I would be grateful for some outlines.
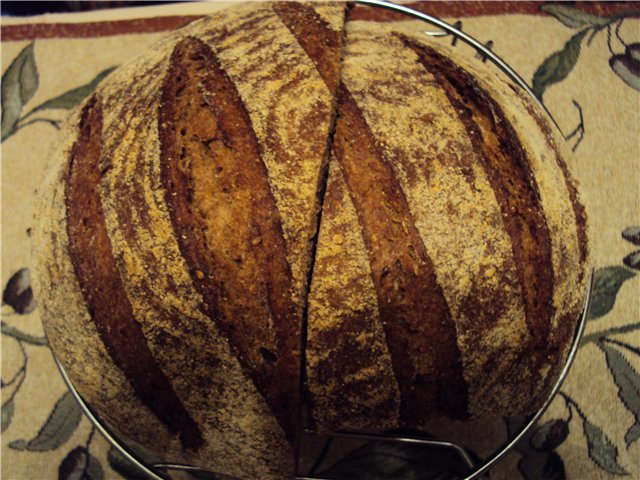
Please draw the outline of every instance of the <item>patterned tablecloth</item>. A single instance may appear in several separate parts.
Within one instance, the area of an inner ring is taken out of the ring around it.
[[[542,421],[491,474],[491,478],[534,479],[640,478],[640,225],[640,4],[618,2],[565,5],[548,3],[487,2],[419,3],[421,10],[441,16],[487,44],[523,76],[552,113],[576,153],[570,167],[581,184],[587,210],[595,271],[593,304],[585,334],[570,375]],[[110,70],[145,49],[161,36],[224,4],[210,3],[128,9],[88,14],[57,15],[23,19],[2,19],[2,319],[2,477],[7,479],[140,478],[92,427],[66,389],[52,359],[29,284],[29,241],[34,195],[59,124],[71,107],[81,101]],[[476,438],[474,454],[485,455],[488,443],[517,427],[515,419],[488,430],[477,425],[463,435]],[[399,459],[404,473],[385,478],[421,478],[425,468],[418,456],[409,462]],[[355,464],[361,478],[374,479],[375,460]],[[412,452],[399,450],[398,456],[410,456]],[[451,36],[438,41],[452,42]]]

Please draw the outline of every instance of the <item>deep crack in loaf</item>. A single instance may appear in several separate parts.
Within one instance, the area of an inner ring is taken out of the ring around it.
[[[344,3],[263,3],[233,8],[180,29],[143,56],[113,72],[70,118],[43,185],[34,231],[35,285],[50,344],[81,395],[105,421],[135,441],[163,453],[167,459],[242,478],[285,478],[294,475],[294,456],[303,417],[318,431],[419,426],[432,416],[459,418],[526,413],[539,407],[563,364],[581,306],[587,258],[585,215],[566,165],[566,149],[535,104],[502,78],[459,59],[454,52],[410,31],[363,21],[346,21]]]

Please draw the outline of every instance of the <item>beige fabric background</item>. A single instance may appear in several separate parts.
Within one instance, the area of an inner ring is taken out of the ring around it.
[[[583,199],[588,212],[594,267],[617,266],[635,272],[622,264],[622,258],[638,248],[621,237],[623,229],[640,223],[640,92],[627,85],[610,67],[606,28],[587,46],[585,37],[576,65],[566,79],[548,88],[543,99],[565,134],[574,130],[580,119],[574,100],[582,107],[585,133],[570,167],[582,186]],[[610,478],[619,475],[640,479],[640,440],[627,447],[624,435],[640,414],[640,302],[639,297],[640,275],[623,282],[611,313],[588,322],[586,335],[630,324],[628,333],[609,336],[639,350],[616,346],[632,371],[621,394],[601,348],[593,341],[581,348],[563,390],[579,407],[571,406],[558,396],[543,421],[564,419],[554,432],[564,439],[563,428],[568,428],[568,437],[553,450],[562,460],[567,479]],[[74,448],[87,445],[92,427],[85,417],[67,440],[50,451],[23,451],[9,447],[10,442],[35,438],[66,389],[47,348],[22,342],[28,357],[25,379],[13,399],[14,411],[1,439],[2,477],[8,479],[56,479],[61,463]],[[14,273],[29,265],[29,235],[34,195],[57,131],[50,124],[40,122],[24,127],[1,144],[2,244],[1,276],[3,289]],[[90,82],[99,71],[122,63],[151,45],[164,33],[114,35],[109,37],[36,39],[34,49],[39,77],[39,89],[24,107],[23,112],[70,89]],[[482,41],[493,40],[493,48],[528,81],[547,57],[561,49],[576,31],[549,15],[508,14],[462,18],[464,30]],[[19,342],[2,328],[2,381],[6,384],[24,364]],[[10,305],[2,303],[2,323],[39,338],[43,333],[38,311],[19,316]],[[89,451],[102,466],[104,478],[120,478],[107,461],[108,444],[97,434],[90,442]],[[514,452],[492,473],[491,478],[522,478],[518,465],[523,454]],[[185,5],[145,9],[143,14],[187,14],[192,7],[198,10],[222,8],[223,3],[193,6]],[[618,33],[627,44],[640,42],[640,20],[626,17]],[[29,40],[2,42],[2,68],[3,74]],[[63,18],[73,22],[107,20],[114,13],[105,12]],[[604,438],[590,431],[597,448],[590,452],[583,418],[599,428]],[[2,388],[3,418],[5,422],[5,405],[20,382]],[[58,120],[65,118],[66,110],[45,110],[38,116]],[[625,48],[613,34],[610,44],[616,53],[623,53]],[[138,18],[141,10],[117,11],[119,17]],[[535,474],[529,469],[528,478],[554,478]],[[481,425],[476,427],[480,436],[488,436]],[[538,461],[547,461],[550,448]]]

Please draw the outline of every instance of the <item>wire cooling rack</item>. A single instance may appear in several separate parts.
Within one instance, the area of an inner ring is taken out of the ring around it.
[[[498,463],[522,438],[526,436],[550,405],[565,379],[574,360],[583,334],[590,305],[593,283],[593,274],[591,274],[583,309],[564,365],[548,397],[540,409],[534,414],[527,417],[519,430],[504,443],[495,449],[492,454],[482,459],[472,456],[464,446],[446,439],[423,438],[419,435],[352,432],[344,431],[336,432],[324,437],[331,438],[344,438],[363,441],[377,441],[404,444],[411,444],[442,451],[446,450],[458,459],[460,474],[447,476],[446,479],[469,480],[477,479]],[[75,388],[61,364],[54,354],[54,359],[70,391],[89,420],[114,448],[152,480],[169,480],[171,471],[192,473],[201,478],[232,478],[191,465],[155,462],[147,458],[148,454],[142,453],[130,445],[123,436],[107,425],[90,407]],[[435,17],[404,6],[381,0],[356,0],[355,3],[394,11],[423,21],[439,29],[435,31],[425,31],[424,34],[436,37],[452,35],[455,41],[460,40],[474,48],[483,60],[490,60],[506,75],[529,95],[547,114],[549,119],[558,127],[550,113],[535,95],[527,83],[503,60],[489,49],[490,44],[485,45],[461,30],[461,22],[451,25]],[[332,480],[328,478],[311,473],[300,474],[298,465],[296,480]],[[313,433],[304,431],[302,435]]]

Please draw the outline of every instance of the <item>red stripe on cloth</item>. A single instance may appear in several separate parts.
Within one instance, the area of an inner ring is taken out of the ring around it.
[[[0,30],[3,41],[15,41],[37,39],[64,38],[85,38],[109,36],[137,33],[151,33],[177,29],[182,27],[193,21],[202,17],[202,15],[190,15],[188,16],[172,16],[125,20],[81,23],[64,23],[12,25],[3,25]]]
[[[99,22],[77,23],[56,23],[46,24],[40,23],[20,25],[1,25],[0,32],[3,41],[14,41],[53,38],[86,38],[138,33],[150,33],[177,29],[203,16],[201,15],[185,15]],[[434,2],[413,2],[403,4],[422,12],[441,17],[454,17],[458,18],[488,15],[521,14],[536,15],[548,15],[540,10],[543,2],[497,1],[463,1],[453,2],[438,1]],[[614,13],[640,11],[638,4],[634,2],[613,1],[611,2],[576,2],[571,5],[586,12],[603,16],[608,16]],[[405,16],[382,9],[359,6],[351,10],[349,20],[366,20],[385,21],[402,20]],[[633,18],[639,18],[640,14],[634,14]]]
[[[403,5],[427,14],[439,17],[456,17],[454,18],[481,16],[513,14],[538,15],[548,15],[540,9],[547,2],[513,1],[422,1],[406,3],[402,2]],[[633,2],[575,2],[570,5],[583,11],[602,16],[607,16],[624,11],[639,11],[638,5]],[[406,19],[406,15],[393,12],[382,8],[359,6],[350,11],[348,20],[365,20],[385,22],[390,21],[396,21]]]

